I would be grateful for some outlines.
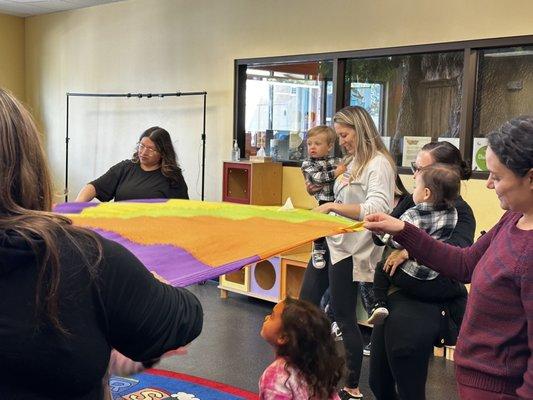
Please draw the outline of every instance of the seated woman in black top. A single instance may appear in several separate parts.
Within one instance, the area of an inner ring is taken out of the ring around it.
[[[134,360],[150,364],[165,353],[189,343],[201,333],[203,320],[202,308],[197,298],[184,288],[175,288],[160,282],[125,248],[88,230],[73,226],[69,219],[51,212],[53,190],[38,131],[28,111],[10,94],[0,88],[0,236],[0,390],[0,399],[53,399],[100,400],[104,398],[104,379],[112,347]]]
[[[179,166],[169,133],[165,129],[158,127],[151,127],[142,133],[137,146],[137,150],[133,155],[131,160],[124,160],[113,166],[102,176],[86,185],[80,192],[75,201],[80,202],[90,201],[95,198],[101,201],[109,201],[113,199],[117,201],[139,199],[168,198],[188,199],[188,189]]]

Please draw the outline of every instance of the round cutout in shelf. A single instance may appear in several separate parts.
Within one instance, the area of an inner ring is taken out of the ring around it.
[[[254,278],[258,286],[263,290],[267,291],[273,288],[276,282],[276,271],[274,267],[270,261],[265,260],[256,264],[254,271]]]

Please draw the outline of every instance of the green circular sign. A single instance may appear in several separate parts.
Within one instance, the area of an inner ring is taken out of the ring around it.
[[[475,161],[478,168],[482,171],[487,171],[486,158],[486,154],[487,146],[483,146],[478,149],[475,156]]]

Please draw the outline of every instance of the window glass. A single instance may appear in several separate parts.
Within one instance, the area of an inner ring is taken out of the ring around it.
[[[433,140],[448,140],[459,148],[459,127],[461,100],[461,89],[463,73],[463,51],[355,59],[347,60],[344,99],[345,104],[362,106],[369,112],[383,138],[384,143],[391,152],[398,165],[408,167],[418,151],[424,144]]]
[[[531,113],[533,109],[533,46],[525,46],[479,50],[479,59],[474,117],[472,156],[474,170],[486,170],[485,153],[487,144],[485,135],[498,127],[504,122],[514,117]]]
[[[352,82],[350,89],[350,98],[349,105],[354,106],[360,106],[366,109],[371,116],[378,130],[382,131],[382,115],[384,102],[383,99],[383,84],[379,83],[370,83]]]
[[[309,63],[254,66],[247,68],[245,129],[246,133],[245,156],[256,155],[261,148],[265,154],[279,161],[300,161],[306,158],[306,148],[305,141],[307,131],[313,127],[331,120],[332,108],[331,62],[311,62]]]

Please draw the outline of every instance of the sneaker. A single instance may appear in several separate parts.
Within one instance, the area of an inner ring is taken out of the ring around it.
[[[371,342],[369,342],[363,349],[363,355],[366,356],[370,356],[371,346]]]
[[[341,400],[342,400],[363,399],[363,395],[362,393],[358,395],[353,395],[348,392],[344,389],[341,389],[338,393]]]
[[[320,269],[324,268],[326,265],[326,261],[324,257],[324,256],[326,252],[325,250],[313,250],[312,255],[312,264],[314,268]]]
[[[377,325],[382,324],[389,314],[388,309],[387,309],[385,304],[381,302],[377,302],[372,309],[370,317],[368,319],[367,323],[371,324],[372,325]]]
[[[342,341],[342,333],[337,323],[335,322],[333,322],[331,326],[331,333],[334,338],[335,341]]]

